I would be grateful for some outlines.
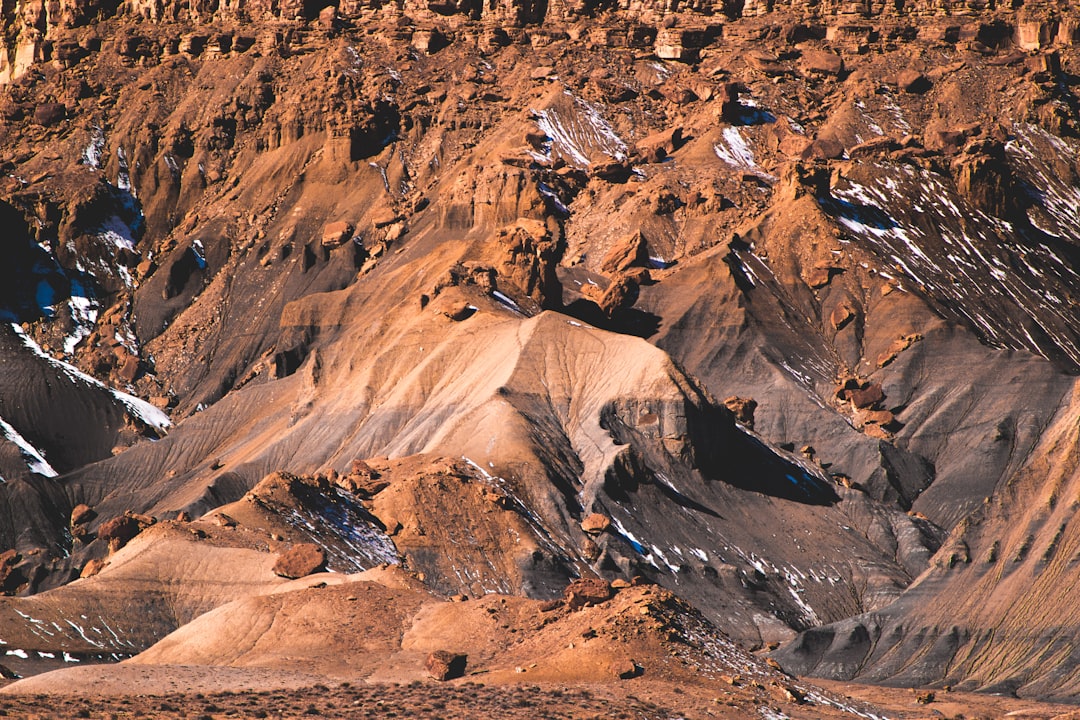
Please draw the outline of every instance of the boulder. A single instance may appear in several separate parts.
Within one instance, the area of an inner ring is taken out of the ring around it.
[[[75,506],[72,511],[70,517],[70,524],[72,527],[84,524],[92,520],[96,517],[96,513],[92,508],[85,504],[80,504]]]
[[[111,551],[115,552],[126,545],[144,529],[153,523],[153,519],[146,516],[140,516],[129,512],[125,514],[111,518],[100,525],[97,532],[97,537],[107,543]]]
[[[25,581],[20,572],[16,570],[16,566],[22,557],[13,548],[0,553],[0,593],[5,594],[13,592]]]
[[[677,126],[652,134],[638,141],[636,147],[638,154],[649,163],[662,162],[666,157],[680,148],[686,141],[681,127]]]
[[[924,74],[914,70],[908,69],[900,72],[897,76],[897,84],[900,89],[906,93],[917,94],[924,93],[930,89],[932,84],[929,78]]]
[[[628,237],[618,242],[609,252],[601,263],[601,271],[611,275],[625,271],[633,266],[646,264],[648,260],[648,250],[647,243],[641,232],[637,231]]]
[[[844,303],[836,306],[830,314],[830,322],[834,329],[838,330],[842,329],[850,323],[855,318],[855,312],[848,304]]]
[[[724,400],[724,404],[734,415],[736,420],[747,428],[754,429],[754,414],[758,405],[757,401],[752,398],[747,398],[736,396],[730,396]]]
[[[104,560],[95,558],[88,561],[83,567],[80,573],[80,578],[88,578],[97,575],[108,563]]]
[[[620,276],[614,280],[597,302],[602,312],[609,318],[614,317],[619,311],[632,307],[639,297],[639,286],[635,281],[625,276]]]
[[[621,679],[630,679],[642,674],[643,670],[633,659],[627,658],[620,658],[612,662],[609,666],[609,672],[614,678]]]
[[[583,531],[589,534],[596,535],[603,533],[611,526],[611,519],[601,513],[592,513],[584,518],[581,522],[581,527]]]
[[[612,598],[614,594],[612,587],[607,581],[597,578],[587,578],[576,580],[570,583],[564,591],[564,598],[567,605],[573,611],[589,605],[598,605]]]
[[[51,126],[63,120],[66,116],[66,107],[61,103],[45,103],[36,106],[33,117],[36,124],[46,127]]]
[[[322,245],[325,247],[337,247],[342,245],[350,239],[351,239],[354,229],[352,225],[345,221],[339,221],[326,224],[322,234]]]
[[[847,399],[857,408],[862,409],[869,408],[883,401],[886,398],[880,383],[873,383],[868,385],[864,388],[847,391]]]
[[[811,73],[836,76],[844,72],[844,63],[842,57],[835,53],[822,50],[807,50],[802,53],[800,60],[800,67],[804,73]]]
[[[279,556],[273,567],[273,572],[279,576],[291,579],[304,577],[325,569],[326,559],[325,551],[317,545],[309,543],[304,543],[295,545]]]
[[[464,676],[467,663],[467,654],[455,653],[444,650],[438,650],[430,653],[425,662],[425,668],[431,677],[440,681],[446,681]]]

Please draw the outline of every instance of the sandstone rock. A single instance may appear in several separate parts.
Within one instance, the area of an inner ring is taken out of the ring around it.
[[[326,224],[323,231],[321,240],[324,247],[338,247],[348,241],[352,236],[354,229],[352,225],[345,221],[339,221]]]
[[[92,520],[96,517],[96,513],[92,508],[85,504],[80,504],[75,506],[72,511],[70,517],[70,525],[73,526],[84,524]]]
[[[606,531],[611,526],[611,519],[604,515],[599,513],[592,513],[584,518],[581,522],[581,527],[584,532],[591,534],[600,534]]]
[[[597,578],[587,578],[573,581],[564,591],[564,598],[568,607],[574,611],[588,605],[596,605],[605,602],[613,597],[614,593],[611,586],[607,581]]]
[[[108,564],[106,560],[94,558],[88,561],[83,567],[80,573],[80,578],[86,578],[95,576]]]
[[[273,567],[273,572],[282,577],[293,579],[304,577],[325,569],[326,558],[325,551],[317,545],[306,543],[301,543],[294,546],[279,556]]]
[[[619,311],[631,307],[638,300],[639,287],[636,282],[624,275],[616,278],[600,298],[597,303],[601,310],[609,318],[613,318]]]
[[[644,265],[648,260],[648,248],[646,240],[639,230],[628,237],[616,243],[605,257],[600,266],[601,271],[612,275],[626,270],[635,265]]]
[[[854,407],[861,409],[869,408],[885,399],[885,395],[880,384],[881,383],[872,383],[863,388],[848,391],[847,398]]]
[[[835,76],[844,73],[844,63],[841,56],[832,52],[811,49],[803,51],[800,61],[800,66],[804,73],[812,73]]]
[[[664,131],[647,136],[637,142],[636,147],[638,154],[647,162],[654,163],[663,161],[666,157],[680,148],[686,141],[682,127],[676,126]]]
[[[114,552],[124,546],[144,529],[153,523],[153,519],[148,517],[127,512],[123,515],[114,517],[100,525],[97,532],[97,537],[107,542],[110,550]]]
[[[610,162],[594,164],[590,169],[590,175],[609,182],[622,183],[626,182],[631,176],[633,171],[632,167],[628,162],[622,161],[610,161]]]
[[[813,289],[819,289],[829,284],[833,275],[843,270],[830,265],[817,265],[805,271],[804,279],[807,285]]]
[[[16,565],[20,562],[21,557],[15,549],[10,549],[0,553],[0,594],[7,594],[15,591],[25,580],[20,572],[16,571]]]
[[[54,125],[62,120],[66,117],[66,107],[60,103],[45,103],[37,106],[34,111],[34,122],[39,125],[46,127]]]
[[[614,677],[618,679],[630,679],[638,676],[642,674],[643,668],[632,659],[628,658],[623,658],[612,661],[609,666],[609,673]]]
[[[462,321],[472,316],[477,311],[477,307],[464,302],[458,302],[443,311],[443,315],[454,321]]]
[[[757,401],[752,398],[746,398],[738,396],[730,396],[724,400],[724,404],[735,416],[736,420],[745,426],[750,429],[754,429],[754,414],[758,405]]]
[[[835,307],[830,314],[830,322],[834,329],[839,330],[843,328],[855,318],[855,312],[846,302]]]
[[[897,76],[897,84],[901,90],[907,93],[916,94],[924,93],[930,89],[932,84],[929,78],[922,73],[909,69],[900,72]]]
[[[425,668],[429,675],[438,681],[446,681],[464,676],[467,663],[467,654],[455,653],[444,650],[438,650],[430,653],[425,662]]]

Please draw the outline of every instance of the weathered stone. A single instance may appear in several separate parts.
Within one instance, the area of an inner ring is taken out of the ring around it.
[[[467,663],[467,654],[455,653],[444,650],[438,650],[430,653],[425,662],[425,668],[431,677],[440,681],[446,681],[464,676]]]
[[[97,514],[91,507],[85,504],[79,504],[74,507],[70,516],[70,525],[73,526],[84,524],[94,519]]]
[[[835,76],[844,73],[844,63],[841,56],[832,52],[811,49],[803,52],[800,61],[800,67],[804,73],[812,73]]]
[[[929,78],[922,73],[908,69],[900,72],[897,76],[897,85],[903,91],[908,93],[919,94],[926,92],[931,88],[932,84]]]
[[[724,404],[734,415],[737,421],[750,429],[754,429],[754,414],[758,405],[757,401],[752,398],[746,398],[738,396],[730,396],[724,400]]]
[[[273,572],[282,577],[293,579],[304,577],[325,569],[326,558],[325,551],[317,545],[309,543],[304,543],[295,545],[279,556],[273,567]]]
[[[568,607],[574,611],[588,605],[597,605],[610,599],[614,593],[610,585],[607,581],[597,578],[587,578],[573,581],[564,591],[564,598]]]
[[[326,224],[322,234],[322,245],[326,247],[338,247],[348,241],[352,236],[354,229],[352,225],[345,221],[339,221]]]
[[[599,513],[592,513],[584,518],[581,522],[581,527],[584,532],[591,534],[600,534],[606,531],[611,526],[611,519],[604,515]]]
[[[609,673],[614,677],[618,679],[630,679],[638,676],[642,674],[643,668],[632,659],[628,658],[622,658],[613,661],[609,666]]]
[[[641,232],[637,231],[628,237],[616,243],[601,263],[601,271],[608,274],[615,274],[626,270],[635,265],[644,265],[648,260],[648,250],[647,243]]]

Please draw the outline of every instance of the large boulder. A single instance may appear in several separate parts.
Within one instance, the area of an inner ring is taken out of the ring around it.
[[[275,563],[273,570],[279,576],[291,579],[295,579],[307,576],[325,569],[326,559],[325,551],[317,545],[308,543],[301,543],[293,546],[288,550],[280,555]]]

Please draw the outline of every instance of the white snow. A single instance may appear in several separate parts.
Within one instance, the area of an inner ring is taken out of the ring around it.
[[[90,139],[88,144],[84,149],[80,158],[83,164],[94,170],[101,170],[101,160],[105,145],[105,139],[103,130],[99,127],[95,126],[92,130]]]
[[[554,107],[539,111],[533,111],[538,128],[551,139],[551,148],[546,159],[556,152],[580,168],[588,168],[596,154],[606,155],[620,162],[627,157],[628,150],[626,145],[603,116],[599,108],[566,92],[571,99],[569,109]]]
[[[6,439],[18,446],[24,458],[27,462],[27,467],[34,473],[47,477],[55,477],[59,474],[45,459],[43,453],[37,449],[31,444],[11,425],[0,416],[0,431]]]
[[[7,655],[14,656],[24,659],[28,659],[28,654],[25,650],[19,649],[12,650],[8,650],[6,653]]]
[[[744,169],[756,169],[757,167],[752,150],[737,126],[723,128],[722,132],[724,144],[714,145],[714,151],[721,160],[734,167]]]
[[[27,335],[18,324],[12,322],[11,327],[20,338],[25,346],[37,355],[62,371],[69,379],[106,390],[115,398],[124,405],[129,413],[147,425],[161,431],[171,427],[172,423],[167,414],[144,400],[112,388],[67,363],[52,357],[43,351],[34,340]]]

